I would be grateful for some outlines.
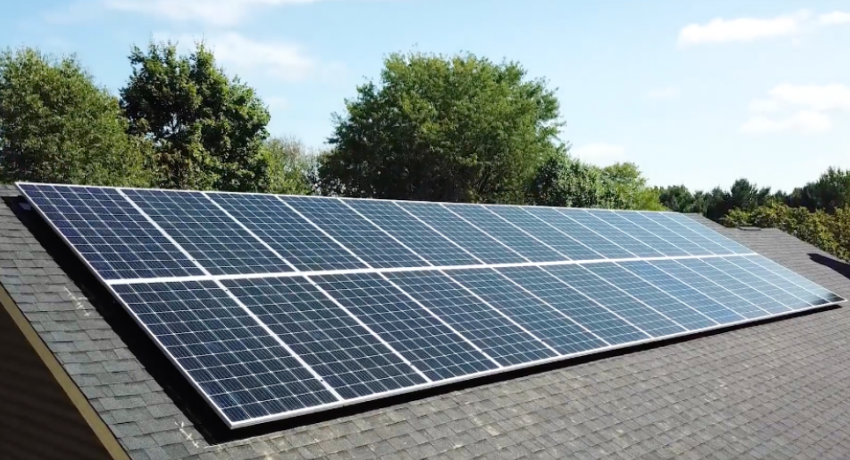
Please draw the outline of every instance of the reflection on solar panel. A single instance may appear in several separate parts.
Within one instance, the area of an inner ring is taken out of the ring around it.
[[[839,303],[841,297],[684,216],[675,213],[566,209],[519,206],[472,205],[109,188],[21,183],[19,188],[43,217],[91,269],[231,429],[625,346],[668,338]]]

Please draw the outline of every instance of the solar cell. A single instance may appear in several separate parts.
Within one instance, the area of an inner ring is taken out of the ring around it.
[[[826,304],[828,301],[798,285],[794,284],[777,274],[755,263],[747,257],[740,257],[728,260],[733,264],[762,279],[776,286],[802,300],[796,307],[792,306],[792,308],[797,309]]]
[[[685,332],[686,329],[658,312],[633,298],[606,280],[580,265],[544,266],[545,271],[549,272],[565,282],[574,289],[578,290],[614,311],[637,328],[653,337],[657,337]]]
[[[546,244],[553,249],[573,260],[583,260],[604,259],[605,257],[552,226],[548,225],[543,221],[518,206],[484,206],[489,210]]]
[[[397,202],[400,207],[435,228],[439,228],[441,233],[474,255],[480,260],[489,264],[511,263],[526,262],[527,259],[476,228],[438,204],[434,203],[404,202]]]
[[[492,212],[488,211],[484,206],[460,204],[458,205],[444,205],[448,210],[466,220],[520,254],[530,261],[536,262],[569,260],[566,256],[557,252],[542,242],[534,238]]]
[[[662,257],[663,254],[649,246],[639,241],[613,226],[606,223],[584,210],[578,209],[564,209],[559,211],[565,216],[579,223],[590,230],[634,255],[631,257]]]
[[[685,260],[677,260],[676,262],[697,272],[720,284],[725,288],[739,296],[769,314],[773,311],[788,311],[784,307],[775,300],[748,286],[748,285],[723,271],[699,259],[689,259]]]
[[[478,260],[445,237],[433,230],[397,205],[390,201],[366,200],[345,200],[346,204],[353,208],[409,248],[429,261],[433,265],[449,266],[454,265],[469,265],[480,264]]]
[[[393,267],[406,267],[427,266],[427,262],[383,232],[377,227],[364,219],[338,199],[299,197],[280,197],[287,203],[308,219],[319,226],[332,237],[351,250],[361,259],[368,263],[372,267],[380,268]]]
[[[378,274],[370,273],[354,273],[314,277],[314,281],[380,335],[433,381],[459,377],[495,369],[498,365],[437,317],[408,298],[399,290]]]
[[[553,351],[499,313],[491,306],[486,304],[468,292],[462,287],[438,271],[419,271],[417,272],[396,272],[385,275],[392,281],[400,286],[414,298],[430,309],[503,366],[522,364],[557,356]]]
[[[696,234],[705,239],[707,239],[729,251],[736,254],[745,254],[753,252],[744,246],[733,241],[716,232],[711,230],[685,215],[677,213],[662,213],[661,216],[665,217],[684,227],[691,232]]]
[[[844,300],[841,297],[818,285],[779,264],[759,255],[748,256],[747,259],[767,269],[772,272],[777,274],[790,282],[803,288],[831,302],[839,302]]]
[[[690,306],[720,324],[729,323],[745,320],[746,318],[708,296],[668,274],[662,270],[645,261],[635,261],[618,263],[622,267]]]
[[[390,391],[425,383],[424,379],[374,336],[325,296],[309,281],[301,277],[224,280],[223,284],[255,315],[275,333],[344,398],[351,399]]]
[[[722,259],[705,259],[705,262],[744,283],[751,288],[756,290],[763,295],[773,299],[775,303],[771,309],[765,308],[772,313],[778,313],[790,310],[808,307],[808,303],[751,273],[730,261]]]
[[[644,244],[664,256],[686,256],[691,254],[686,251],[655,235],[642,227],[627,219],[622,215],[627,214],[636,214],[632,212],[621,212],[602,210],[587,210],[587,213],[601,220],[620,231]]]
[[[546,224],[569,236],[607,258],[612,259],[633,258],[638,256],[617,245],[595,232],[590,228],[582,225],[554,208],[536,207],[524,206],[523,209],[538,218]]]
[[[697,330],[714,326],[718,323],[678,299],[650,284],[646,281],[619,266],[605,263],[607,264],[588,264],[586,268],[631,296],[687,330]]]
[[[292,270],[286,263],[219,209],[201,193],[173,191],[128,189],[124,193],[147,215],[210,273],[214,275],[256,273],[283,272]]]
[[[48,185],[21,184],[22,191],[26,193],[31,202],[96,272],[105,280],[202,275],[201,271],[153,225],[148,222],[142,214],[130,206],[126,199],[117,190],[103,188]]]
[[[337,398],[328,390],[230,297],[212,281],[151,283],[114,286],[114,292],[178,366],[231,423],[305,409],[335,402]]]
[[[648,217],[642,213],[636,212],[619,212],[618,216],[639,226],[658,237],[684,251],[689,255],[713,255],[714,253],[711,248],[707,248],[687,238],[680,233],[671,229],[669,225],[663,225],[656,220]]]
[[[468,270],[453,270],[448,273],[451,277],[471,290],[488,303],[504,313],[562,354],[572,354],[603,347],[607,344],[555,308],[545,303],[510,281],[493,269],[470,269]]]
[[[695,231],[689,228],[690,222],[685,221],[679,222],[670,218],[667,212],[638,212],[637,214],[656,223],[663,228],[668,228],[670,232],[678,235],[696,245],[715,255],[730,255],[736,253],[722,244],[717,243]],[[685,218],[689,221],[693,221],[691,218]],[[698,225],[702,225],[695,222]]]
[[[306,271],[356,269],[367,267],[347,251],[299,215],[283,202],[274,196],[266,195],[219,193],[210,193],[209,197],[261,239],[299,270]]]

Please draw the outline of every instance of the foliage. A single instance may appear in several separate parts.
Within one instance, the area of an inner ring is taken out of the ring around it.
[[[647,186],[647,180],[634,163],[626,162],[608,166],[602,169],[602,184],[603,194],[602,207],[617,209],[650,210],[665,210],[660,201],[660,194],[658,189]]]
[[[491,202],[516,203],[524,201],[524,187],[539,164],[552,154],[566,150],[556,136],[563,124],[559,119],[559,104],[553,90],[548,88],[544,80],[528,80],[524,69],[515,62],[494,63],[470,54],[448,57],[418,53],[392,54],[385,60],[379,83],[371,81],[357,87],[357,99],[346,101],[346,115],[334,115],[334,132],[329,141],[334,149],[321,160],[319,167],[319,187],[326,193],[360,197],[407,199],[458,202]]]
[[[129,121],[129,133],[143,136],[153,142],[157,186],[168,188],[213,189],[235,191],[263,191],[269,188],[268,159],[261,152],[262,141],[269,136],[265,128],[271,118],[266,108],[251,88],[240,82],[238,78],[229,79],[216,64],[213,54],[200,42],[189,56],[179,56],[175,44],[151,42],[146,52],[135,46],[129,58],[133,69],[128,85],[121,90],[121,105]]]
[[[850,260],[850,206],[836,209],[834,214],[829,214],[822,210],[810,211],[803,207],[791,207],[783,203],[774,201],[750,211],[734,209],[720,221],[725,225],[732,227],[753,226],[763,228],[777,228],[814,245],[821,249],[846,260]]]
[[[850,170],[845,170],[830,167],[817,181],[808,183],[802,188],[795,189],[786,201],[789,205],[806,207],[810,210],[822,209],[829,213],[833,213],[836,209],[850,205]]]
[[[311,174],[317,156],[312,153],[297,139],[290,137],[273,137],[265,141],[262,146],[261,153],[268,165],[269,186],[268,193],[304,195],[312,193]]]
[[[14,51],[10,49],[0,52],[0,181],[7,182],[18,180],[63,183],[107,185],[149,185],[149,178],[144,169],[145,154],[148,146],[142,139],[126,136],[126,122],[122,116],[117,100],[104,89],[97,86],[73,55],[56,59],[29,47]]]

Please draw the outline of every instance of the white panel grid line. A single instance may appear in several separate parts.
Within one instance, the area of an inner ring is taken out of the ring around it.
[[[454,216],[462,220],[472,227],[479,231],[494,241],[528,262],[533,263],[530,259],[526,257],[503,242],[489,233],[485,231],[478,226],[462,216],[454,212],[442,203],[438,203],[438,205],[450,213]]]
[[[506,219],[502,216],[496,213],[491,210],[486,206],[481,206],[483,209],[521,232],[554,252],[568,260],[573,260],[569,257],[548,244],[531,234],[526,231],[522,228],[513,223]]]
[[[748,284],[747,284],[742,281],[740,281],[748,287],[758,292],[759,294],[768,298],[777,304],[788,310],[793,310],[793,309],[785,305],[776,298],[764,291],[759,289],[754,288]],[[736,276],[723,269],[713,265],[709,264],[711,267],[727,276],[733,278],[738,279]],[[766,281],[752,273],[746,270],[742,269],[738,265],[732,264],[736,267],[742,270],[748,274],[746,275],[752,276],[756,278],[761,281],[766,283]],[[769,283],[768,284],[773,285]]]
[[[542,271],[559,282],[565,285],[594,304],[600,307],[611,314],[648,337],[652,338],[653,336],[616,312],[583,292],[584,291],[578,289],[556,275],[546,270],[542,267],[540,267]]]
[[[692,285],[681,279],[674,274],[666,270],[659,266],[653,265],[652,266],[678,282],[690,288],[711,300],[713,300],[711,295],[704,292],[698,288]],[[747,318],[735,311],[718,302],[714,301],[716,303],[740,318],[745,321]],[[703,277],[709,281],[707,278]],[[627,269],[626,267],[622,267]]]
[[[671,293],[639,275],[625,266],[620,264],[614,264],[624,270],[628,272],[645,283],[653,287],[664,294],[670,297],[712,322],[716,324],[720,324],[720,323],[697,309],[693,307],[683,300],[677,297]]]
[[[782,278],[789,283],[794,285],[816,296],[821,296],[818,293],[798,283],[786,276],[782,273],[769,267],[767,267],[760,263],[752,259],[751,262],[761,267],[777,276]],[[747,258],[752,257],[759,257],[758,253],[752,255],[746,256]],[[805,278],[805,279],[813,284],[817,284]],[[777,262],[773,262],[780,266],[782,265]],[[786,268],[786,270],[791,270]]]
[[[655,308],[631,294],[627,291],[612,283],[600,275],[586,268],[585,270],[620,292],[624,294],[644,306],[686,331],[689,329],[681,324]],[[650,284],[645,281],[645,283]]]
[[[331,274],[372,273],[376,273],[387,282],[441,323],[447,327],[465,342],[469,344],[501,369],[503,366],[474,344],[453,327],[446,322],[432,311],[383,274],[388,269],[378,270],[374,269],[364,260],[311,220],[296,210],[283,200],[279,200],[282,202],[331,240],[347,251],[360,262],[371,268],[364,271],[344,271],[337,273],[327,273]],[[314,272],[308,276],[321,276],[320,273]],[[378,227],[373,222],[373,226]],[[313,280],[310,282],[316,284]],[[425,267],[417,267],[421,269]]]
[[[220,279],[210,279],[221,289],[250,317],[268,334],[273,338],[316,379],[335,397],[339,400],[343,399],[326,381],[287,344],[262,321],[228,289],[224,286]],[[118,191],[128,202],[133,207],[170,242],[195,263],[198,268],[208,275],[210,274],[198,261],[191,257],[187,250],[181,246],[133,201],[119,189]],[[159,344],[159,339],[155,341]],[[116,297],[120,297],[115,293]]]
[[[203,196],[226,216],[239,226],[243,230],[247,233],[268,250],[274,255],[280,259],[295,272],[301,272],[298,268],[271,246],[252,231],[245,225],[234,217],[234,216],[218,203],[214,200],[210,198],[206,192],[200,192]]]
[[[563,355],[551,346],[544,340],[540,338],[536,335],[507,315],[498,308],[491,304],[465,285],[461,283],[443,271],[439,271],[454,283],[459,286],[465,291],[477,300],[491,309],[508,321],[510,323],[541,344],[546,348],[558,356]]]
[[[599,336],[579,322],[574,319],[562,310],[555,307],[548,302],[538,296],[531,291],[499,271],[494,269],[490,269],[502,278],[506,280],[527,294],[548,307],[554,312],[565,318],[577,326],[585,332],[593,336],[593,337],[609,346],[612,345],[608,341]]]
[[[688,256],[670,256],[634,258],[575,260],[537,262],[527,262],[475,265],[438,266],[370,268],[307,271],[301,272],[253,273],[214,275],[202,275],[170,277],[123,279],[108,280],[107,283],[114,285],[180,281],[199,281],[215,279],[226,280],[273,278],[290,277],[378,273],[388,273],[418,271],[458,270],[492,268],[539,267],[570,265],[587,265],[603,263],[614,263],[640,261],[655,261],[722,258],[754,256],[758,253]]]
[[[731,261],[727,261],[737,268],[747,273],[748,276],[751,276],[766,284],[775,288],[784,293],[804,302],[806,301],[800,298],[795,295],[759,276],[747,269]],[[760,289],[755,289],[761,294],[773,300],[779,304],[782,305],[789,310],[793,310],[792,307],[785,305],[772,295]],[[719,270],[730,276],[734,276],[728,272],[713,265],[711,266]]]
[[[715,241],[699,233],[686,225],[667,215],[662,212],[662,217],[670,221],[701,238],[706,240],[728,251],[733,251],[730,249],[728,249],[723,246]],[[718,236],[721,241],[728,241],[733,244],[739,246],[744,246],[728,238],[716,231],[709,229],[702,224],[692,219],[693,223],[705,228]],[[686,218],[688,216],[682,216]]]
[[[415,256],[430,266],[434,266],[434,264],[399,240],[397,238],[365,216],[356,209],[344,201],[346,200],[337,199],[341,204],[353,212],[361,218],[387,236]]]
[[[662,252],[654,248],[648,244],[641,240],[630,235],[626,232],[614,225],[606,221],[595,215],[591,212],[583,211],[584,213],[595,219],[604,225],[610,227],[627,238],[635,241],[649,249],[660,254]]]
[[[671,228],[670,231],[690,243],[701,248],[712,255],[717,254],[715,251],[710,248],[705,246],[701,240],[704,240],[716,246],[716,244],[705,238],[700,235],[696,234],[685,227],[676,222],[677,226],[680,227],[701,238],[698,240],[685,235],[684,233],[675,231]],[[663,225],[656,219],[650,217],[651,213],[641,211],[639,215],[659,225]],[[680,247],[675,245],[674,243],[670,243],[682,250],[685,250]],[[662,219],[669,220],[673,220],[666,217]],[[657,214],[665,214],[663,213],[654,213]],[[635,225],[639,225],[636,222]]]
[[[573,219],[566,213],[558,211],[562,216],[568,219],[578,225],[588,230],[608,242],[614,245],[625,252],[634,255],[636,258],[641,259],[638,255],[606,237],[593,229],[585,225],[581,222],[575,219]],[[617,260],[615,259],[607,259],[610,261]]]
[[[773,282],[767,279],[762,277],[743,266],[730,260],[729,263],[736,266],[740,269],[748,272],[749,275],[758,278],[763,282],[768,284],[779,290],[784,292],[789,295],[807,304],[807,301],[792,292]],[[800,287],[794,283],[788,283],[796,286]],[[766,269],[764,270],[773,273]]]
[[[599,255],[603,260],[608,258],[600,253],[589,246],[553,225],[536,215],[532,213],[527,211],[524,206],[520,206],[519,209],[529,215],[558,232],[589,250]],[[629,251],[625,251],[633,255],[635,255]],[[572,218],[571,221],[575,222]]]
[[[320,286],[312,279],[308,277],[304,277],[310,284],[320,292],[335,305],[341,309],[359,325],[362,327],[374,337],[397,357],[414,370],[414,372],[424,379],[427,383],[433,381],[427,376],[411,362],[400,353],[377,333],[369,326],[334,297]]]
[[[700,255],[698,254],[694,254],[690,252],[678,245],[663,238],[654,232],[646,228],[638,223],[628,219],[623,218],[632,225],[633,225],[639,228],[643,231],[659,239],[664,241],[668,244],[684,252],[689,255]],[[607,210],[600,210],[613,213],[611,214],[617,214],[614,210]],[[676,234],[680,237],[681,235]],[[705,250],[709,252],[711,251]],[[681,238],[685,239],[684,237]]]
[[[466,337],[459,331],[441,317],[435,313],[428,307],[422,303],[382,273],[377,273],[380,277],[425,311],[439,322],[450,330],[459,337],[466,343],[472,347],[499,368],[505,367]]]
[[[773,314],[749,300],[719,283],[704,275],[697,271],[692,269],[685,265],[677,262],[677,264],[696,274],[714,284],[720,287],[724,290],[743,300],[751,305],[768,314],[769,315]],[[723,256],[724,258],[729,256]]]
[[[421,223],[434,232],[442,237],[448,241],[453,245],[483,265],[487,264],[481,259],[465,248],[435,228],[430,224],[424,220],[409,211],[402,206],[398,204],[397,200],[391,200],[394,206],[402,210],[402,211]]]

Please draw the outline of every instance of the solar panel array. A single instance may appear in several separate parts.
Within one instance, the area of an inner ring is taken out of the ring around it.
[[[280,419],[552,361],[821,307],[844,301],[839,296],[683,215],[666,212],[636,212],[515,206],[455,204],[115,188],[18,183],[24,195],[118,299],[231,428]]]

